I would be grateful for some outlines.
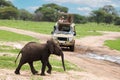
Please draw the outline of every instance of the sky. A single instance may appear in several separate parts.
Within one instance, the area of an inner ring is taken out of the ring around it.
[[[44,4],[53,3],[66,7],[69,9],[69,13],[74,13],[84,15],[89,15],[89,14],[91,11],[99,9],[99,8],[104,6],[105,5],[112,5],[115,9],[116,7],[116,9],[120,14],[120,0],[8,0],[10,1],[19,9],[24,9],[28,10],[28,11],[33,13],[36,9],[40,7]]]

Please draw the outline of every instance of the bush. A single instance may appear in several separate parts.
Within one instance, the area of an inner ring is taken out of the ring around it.
[[[116,18],[116,19],[114,23],[116,25],[120,25],[120,17]]]

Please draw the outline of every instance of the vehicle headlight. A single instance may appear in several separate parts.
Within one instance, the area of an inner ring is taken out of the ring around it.
[[[55,40],[58,38],[55,36],[51,37]]]
[[[73,39],[73,37],[69,37],[69,41],[72,41]]]

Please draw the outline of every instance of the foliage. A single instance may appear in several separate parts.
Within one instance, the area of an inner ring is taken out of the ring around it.
[[[9,1],[3,0],[1,0],[0,3],[0,19],[17,19],[18,17],[18,11],[16,7]]]
[[[116,16],[117,18],[118,14],[114,7],[111,5],[106,5],[102,8],[100,9],[103,10],[105,13],[105,18],[104,22],[109,24],[112,23],[113,23],[113,22]]]
[[[33,21],[41,21],[43,17],[43,14],[39,11],[34,14],[33,15]]]
[[[24,9],[20,9],[19,12],[19,19],[22,20],[32,20],[32,14],[26,10]]]
[[[116,17],[114,24],[116,25],[120,25],[120,17]]]
[[[86,23],[87,21],[87,19],[85,17],[78,14],[74,14],[74,22],[77,23]]]
[[[37,9],[36,9],[34,14],[32,14],[26,10],[24,9],[22,9],[18,10],[10,1],[6,0],[1,0],[0,3],[0,19],[15,19],[26,20],[41,21],[45,21],[56,22],[59,16],[59,12],[63,12],[67,13],[68,12],[68,8],[63,6],[58,5],[54,3],[44,4],[40,7]],[[79,14],[74,14],[74,22],[77,23],[95,22],[99,23],[97,24],[101,23],[112,24],[114,21],[116,25],[118,22],[119,24],[119,19],[115,21],[116,17],[120,16],[118,14],[118,13],[115,8],[111,5],[106,5],[102,7],[97,10],[92,11],[89,17],[82,16]]]
[[[115,49],[120,51],[120,39],[116,39],[118,40],[109,40],[105,41],[105,44],[103,45],[105,45],[111,48],[111,49]]]
[[[36,41],[37,41],[37,40],[29,36],[21,35],[22,34],[17,34],[12,32],[1,30],[0,31],[0,35],[1,33],[0,37],[0,41],[13,41],[11,42],[16,41],[33,41],[31,40]]]
[[[91,15],[90,20],[92,19],[92,21],[94,21],[98,23],[98,24],[103,22],[109,24],[113,23],[114,19],[118,16],[118,14],[114,7],[111,5],[105,5],[104,7],[97,9],[99,10],[92,11]]]
[[[105,12],[101,10],[94,10],[96,11],[92,11],[91,15],[93,20],[94,21],[98,23],[98,24],[104,21]]]
[[[104,22],[108,24],[112,23],[114,19],[114,16],[111,14],[106,14],[104,18]]]
[[[55,10],[53,11],[60,12],[68,12],[68,8],[52,3],[48,3],[50,4],[43,4],[43,6],[38,8],[35,12],[39,11],[44,8],[50,8],[48,9],[52,8]]]
[[[41,7],[38,8],[35,12],[35,13],[39,12],[43,15],[42,18],[43,21],[57,21],[57,18],[58,12],[68,12],[68,8],[62,6],[52,3],[48,4],[45,4]]]
[[[0,0],[0,7],[4,7],[8,6],[9,8],[9,6],[14,7],[14,6],[10,1],[4,0]]]
[[[100,8],[108,14],[110,14],[114,16],[118,16],[118,14],[114,7],[111,5],[106,5],[102,8]]]
[[[0,18],[3,19],[17,19],[18,15],[18,10],[16,8],[12,7],[3,7],[1,8],[0,9]]]

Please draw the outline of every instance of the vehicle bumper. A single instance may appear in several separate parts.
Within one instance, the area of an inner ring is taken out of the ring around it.
[[[67,47],[73,46],[75,44],[75,40],[71,40],[73,41],[68,42],[70,41],[57,41],[57,42],[60,46]]]

